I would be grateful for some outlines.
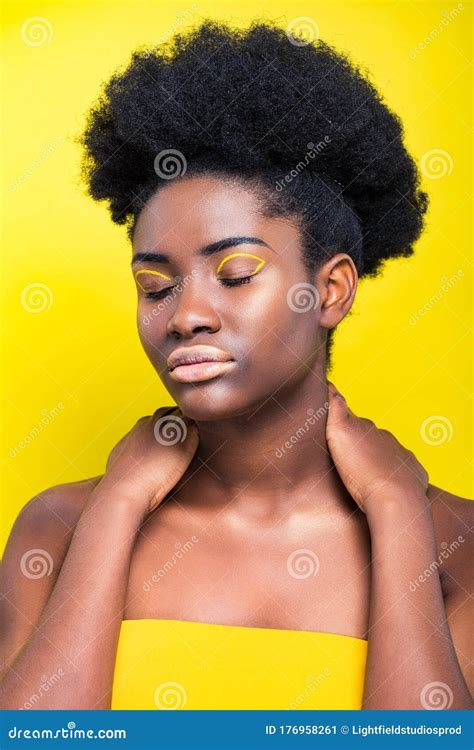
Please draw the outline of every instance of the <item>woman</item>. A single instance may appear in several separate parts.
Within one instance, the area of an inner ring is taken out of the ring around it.
[[[410,255],[422,228],[428,198],[419,188],[417,170],[402,141],[402,126],[365,77],[345,58],[324,43],[308,44],[267,23],[238,32],[208,21],[198,29],[156,50],[135,53],[127,69],[114,75],[91,112],[82,142],[86,151],[85,174],[92,197],[109,202],[112,220],[127,225],[133,249],[132,268],[138,295],[138,331],[146,353],[177,407],[167,406],[140,420],[111,452],[103,476],[44,490],[21,511],[9,540],[4,561],[2,706],[8,708],[466,708],[471,706],[468,619],[470,502],[430,485],[425,469],[390,433],[355,415],[335,387],[326,380],[332,331],[351,309],[359,276],[375,275],[385,259]],[[41,556],[52,564],[41,576]],[[452,554],[441,556],[447,542]]]

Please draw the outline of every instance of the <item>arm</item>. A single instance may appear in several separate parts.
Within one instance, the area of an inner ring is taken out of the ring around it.
[[[167,442],[167,434],[155,436],[156,414],[140,421],[112,451],[105,475],[92,492],[79,518],[68,549],[57,532],[40,552],[49,569],[49,562],[62,564],[56,582],[51,586],[48,571],[40,580],[34,577],[38,567],[28,570],[24,555],[42,544],[48,538],[32,531],[27,514],[16,526],[8,544],[4,577],[5,599],[2,615],[7,635],[2,644],[5,665],[0,686],[1,708],[21,708],[29,703],[46,678],[56,677],[35,708],[52,708],[101,709],[110,707],[117,642],[125,604],[130,562],[137,533],[148,513],[156,508],[186,470],[197,448],[198,438],[196,426],[176,416],[174,426],[184,433],[183,442]],[[21,621],[23,637],[16,637],[13,627],[16,621]],[[41,587],[30,600],[26,589],[39,583]],[[17,590],[22,592],[21,600],[15,599]]]
[[[109,708],[116,647],[123,609],[131,554],[136,534],[140,526],[141,518],[134,505],[121,496],[120,486],[114,491],[102,488],[100,483],[92,494],[79,520],[56,583],[33,631],[14,661],[7,667],[0,686],[1,708],[21,708],[35,695],[46,677],[59,676],[42,696],[37,708]],[[32,579],[27,582],[32,586],[38,581]]]
[[[367,513],[372,542],[371,593],[368,638],[368,654],[363,709],[468,709],[472,707],[469,690],[457,659],[447,619],[440,582],[439,569],[434,563],[438,560],[430,504],[426,496],[419,493],[397,495],[379,499],[372,506],[374,510]]]
[[[431,505],[428,496],[428,475],[413,454],[402,446],[389,432],[377,428],[373,422],[356,416],[334,386],[330,383],[328,392],[330,405],[327,424],[327,441],[336,468],[349,493],[366,515],[371,537],[372,553],[367,665],[363,708],[368,709],[472,708],[472,703],[468,687],[458,660],[448,624],[438,570],[434,564],[438,558],[436,547]],[[465,608],[457,613],[456,634],[463,639],[455,644],[460,652],[469,653],[467,612]],[[419,587],[415,583],[425,570],[433,571]],[[449,622],[454,623],[454,612]]]

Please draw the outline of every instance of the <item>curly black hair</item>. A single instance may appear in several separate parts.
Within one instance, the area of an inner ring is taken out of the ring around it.
[[[108,201],[113,222],[127,224],[130,238],[143,205],[172,175],[173,163],[176,176],[211,172],[228,179],[244,180],[260,196],[265,214],[298,218],[303,237],[304,259],[311,270],[336,252],[347,252],[352,256],[360,275],[375,275],[385,259],[410,255],[421,232],[429,198],[420,189],[417,167],[403,144],[403,125],[365,75],[343,54],[321,40],[308,43],[269,22],[256,21],[245,30],[238,30],[208,19],[198,27],[175,35],[168,43],[133,52],[128,67],[113,74],[89,112],[86,127],[79,140],[84,148],[83,174],[92,198]]]

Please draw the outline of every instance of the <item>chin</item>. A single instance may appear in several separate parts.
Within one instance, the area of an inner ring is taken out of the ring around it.
[[[255,408],[249,403],[248,394],[243,394],[235,388],[222,387],[217,380],[208,380],[198,384],[181,384],[179,388],[170,388],[166,386],[170,394],[184,415],[195,421],[220,421],[233,418],[247,414],[252,414]]]

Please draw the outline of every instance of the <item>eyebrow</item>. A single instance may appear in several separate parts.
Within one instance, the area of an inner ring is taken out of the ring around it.
[[[258,245],[267,247],[274,252],[276,252],[269,244],[257,237],[236,236],[223,239],[213,243],[208,244],[199,249],[198,254],[202,256],[207,257],[219,252],[222,250],[242,244],[247,244]],[[137,252],[132,259],[132,265],[139,263],[162,263],[169,264],[171,260],[169,255],[163,253],[143,252]]]

